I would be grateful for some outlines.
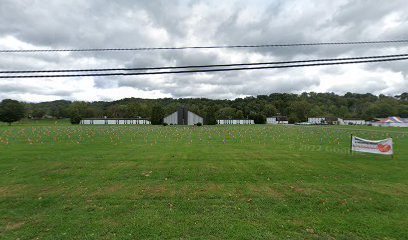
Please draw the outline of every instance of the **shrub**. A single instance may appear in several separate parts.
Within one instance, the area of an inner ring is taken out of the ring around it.
[[[203,123],[199,122],[195,125],[200,126],[202,126],[202,124]]]
[[[10,126],[12,122],[14,122],[18,121],[24,117],[24,105],[19,102],[15,100],[8,99],[4,99],[0,104],[0,121],[7,122]]]
[[[249,116],[251,117],[249,118],[253,119],[255,124],[265,124],[266,122],[266,117],[262,114],[253,114]]]
[[[82,119],[79,115],[80,114],[73,114],[70,119],[71,124],[79,124]]]

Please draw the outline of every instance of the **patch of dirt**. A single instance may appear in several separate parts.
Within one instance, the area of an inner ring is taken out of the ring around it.
[[[320,193],[320,191],[315,189],[310,188],[298,185],[299,184],[292,184],[294,185],[290,185],[289,187],[293,192],[300,193],[307,195],[316,194],[316,193]]]
[[[105,224],[103,225],[116,227],[120,226],[120,224],[117,220],[110,218],[106,218],[101,221]]]
[[[153,187],[149,189],[147,189],[148,192],[155,193],[163,193],[168,191],[167,188],[166,188],[162,186],[156,186],[154,187]]]
[[[26,222],[19,222],[15,223],[9,223],[7,224],[5,229],[6,231],[10,231],[18,229],[22,227],[25,223]]]
[[[108,168],[111,169],[129,169],[136,166],[137,165],[133,162],[127,161],[117,161],[119,162],[115,162],[108,165]]]
[[[27,188],[27,186],[25,185],[13,185],[11,186],[0,186],[0,195],[4,197],[13,196],[17,195],[21,193],[24,193]]]
[[[273,188],[269,186],[262,186],[250,184],[245,185],[247,186],[248,190],[249,190],[252,192],[259,193],[263,195],[271,196],[272,197],[279,198],[283,197],[283,194],[276,189]]]
[[[290,221],[292,222],[291,223],[298,226],[303,226],[305,223],[306,222],[302,219],[294,219]]]
[[[121,189],[123,187],[121,183],[117,183],[113,184],[113,185],[101,188],[94,193],[94,195],[104,195],[114,193]]]
[[[306,228],[306,232],[310,233],[311,234],[315,234],[315,230],[312,228]]]
[[[103,189],[103,192],[108,193],[112,193],[116,192],[120,189],[122,188],[122,184],[118,183],[114,184],[110,186]]]
[[[216,192],[218,191],[222,189],[220,188],[222,188],[220,184],[210,183],[208,183],[207,185],[206,183],[206,187],[202,189],[199,190],[202,192]]]
[[[306,190],[300,187],[291,185],[292,186],[289,186],[290,189],[295,192],[303,192]]]

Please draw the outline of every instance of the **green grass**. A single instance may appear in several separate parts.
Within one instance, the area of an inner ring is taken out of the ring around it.
[[[70,121],[71,120],[67,118],[63,119],[30,119],[24,118],[19,121],[12,123],[12,126],[56,126],[67,125],[71,125]],[[8,123],[2,122],[0,122],[0,127],[8,125]]]
[[[0,126],[0,239],[225,239],[406,239],[408,226],[408,130],[400,128],[292,126],[212,126],[194,127],[172,126],[87,126],[35,125],[22,124],[14,126]],[[364,138],[379,139],[389,136],[394,137],[396,154],[393,159],[389,157],[356,153],[349,155],[349,141],[351,133]]]

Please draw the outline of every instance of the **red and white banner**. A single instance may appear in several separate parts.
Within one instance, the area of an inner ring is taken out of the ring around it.
[[[388,155],[393,155],[393,143],[392,138],[388,138],[383,140],[368,140],[352,136],[352,142],[351,146],[352,151],[371,153],[377,154]]]

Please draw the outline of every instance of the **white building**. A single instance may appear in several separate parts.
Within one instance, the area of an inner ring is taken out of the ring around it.
[[[344,120],[340,121],[340,124],[343,125],[366,125],[366,121],[365,120],[357,119],[342,119]]]
[[[313,124],[320,125],[328,125],[326,124],[334,125],[341,124],[339,123],[343,120],[341,118],[333,117],[314,117],[312,118],[308,118],[308,123]]]
[[[285,116],[275,116],[267,118],[267,124],[288,124],[288,118]]]
[[[217,124],[254,124],[254,120],[246,119],[231,119],[227,120],[217,120]]]
[[[194,113],[189,111],[186,107],[179,107],[176,112],[173,113],[167,116],[163,119],[163,123],[177,125],[195,125],[199,123],[203,124],[203,118],[200,116]]]
[[[90,118],[86,119],[82,119],[80,123],[80,124],[95,125],[101,125],[105,124],[110,125],[123,125],[127,124],[131,125],[146,124],[151,124],[151,122],[149,120],[145,119],[140,119],[122,118]]]

